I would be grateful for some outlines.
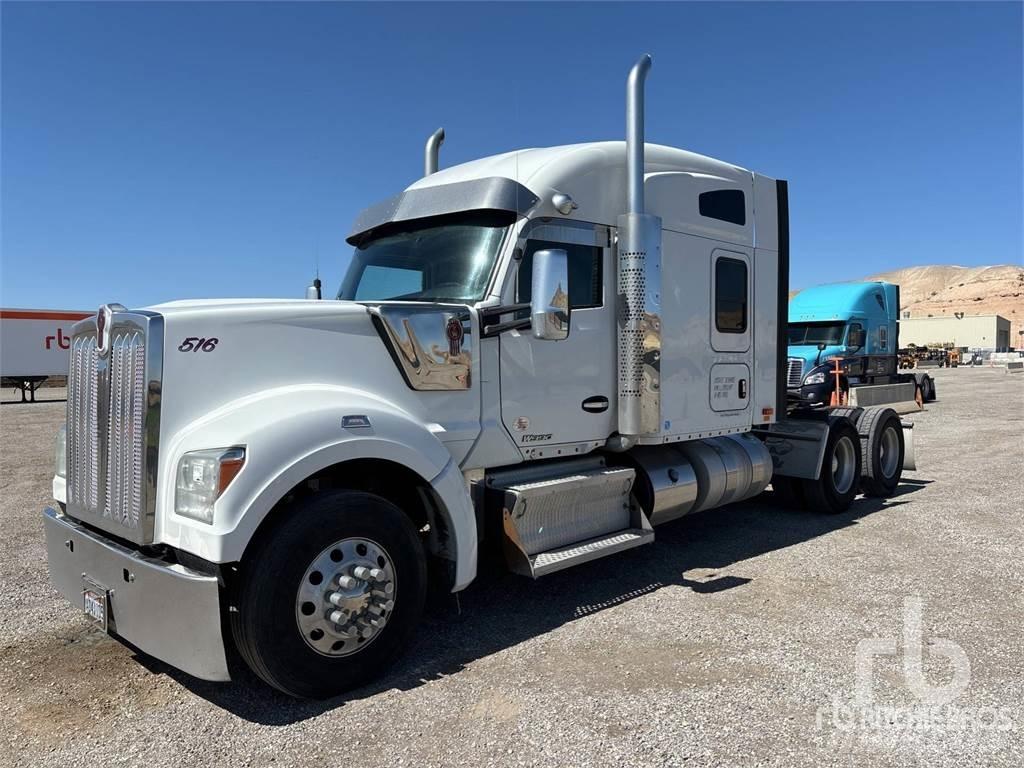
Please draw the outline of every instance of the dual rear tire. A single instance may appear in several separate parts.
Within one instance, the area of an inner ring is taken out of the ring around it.
[[[889,497],[895,492],[901,478],[905,449],[902,424],[897,413],[892,408],[875,407],[871,408],[836,408],[829,412],[829,431],[818,477],[813,480],[779,476],[773,477],[772,483],[776,495],[782,505],[833,514],[847,510],[859,491],[870,497]]]

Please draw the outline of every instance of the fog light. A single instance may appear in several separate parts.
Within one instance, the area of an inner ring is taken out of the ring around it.
[[[214,504],[241,470],[245,461],[245,448],[232,448],[195,451],[184,454],[179,462],[176,478],[175,513],[199,521],[212,524],[214,515]]]

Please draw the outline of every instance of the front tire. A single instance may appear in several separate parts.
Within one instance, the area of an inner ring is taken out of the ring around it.
[[[381,674],[401,654],[411,638],[424,610],[427,582],[426,558],[415,527],[400,509],[383,498],[364,492],[342,490],[322,492],[289,508],[287,518],[260,540],[244,561],[231,615],[232,633],[241,656],[261,679],[285,693],[299,698],[326,698],[358,686]]]

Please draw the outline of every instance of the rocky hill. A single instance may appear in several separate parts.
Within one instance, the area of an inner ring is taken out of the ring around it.
[[[1024,267],[1011,265],[968,267],[948,265],[932,265],[901,269],[874,275],[865,279],[891,282],[900,284],[901,312],[910,311],[911,317],[952,316],[954,312],[963,312],[968,315],[1001,315],[1011,321],[1010,337],[1012,345],[1018,342],[1018,333],[1024,326]]]
[[[949,265],[931,265],[904,268],[868,276],[864,280],[880,280],[900,284],[901,312],[910,311],[911,317],[952,316],[954,312],[963,312],[968,315],[1001,315],[1011,321],[1010,342],[1016,345],[1019,341],[1018,331],[1024,329],[1024,267],[1015,265],[968,267]]]

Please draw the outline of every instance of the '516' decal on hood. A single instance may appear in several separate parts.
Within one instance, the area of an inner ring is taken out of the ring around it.
[[[205,338],[197,337],[186,337],[177,348],[179,352],[211,352],[215,350],[220,340],[216,337]]]

